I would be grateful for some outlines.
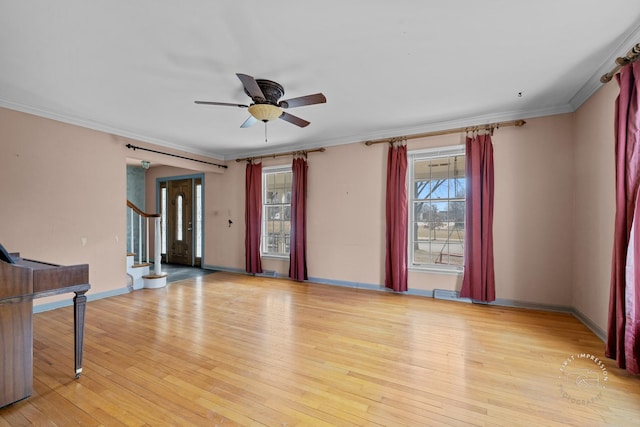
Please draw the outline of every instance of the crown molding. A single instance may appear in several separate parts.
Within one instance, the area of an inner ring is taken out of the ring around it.
[[[293,151],[301,151],[355,143],[363,143],[369,140],[385,139],[460,128],[476,126],[506,121],[525,119],[569,113],[576,111],[569,103],[532,110],[516,110],[507,112],[476,116],[471,116],[458,119],[430,123],[415,127],[397,128],[382,131],[331,139],[305,144],[288,145],[280,151],[266,149],[250,152],[237,152],[224,158],[228,161],[244,157],[257,157]]]
[[[215,153],[198,150],[156,138],[145,136],[132,132],[70,115],[66,115],[55,113],[35,107],[0,99],[0,106],[9,109],[60,122],[126,138],[132,139],[137,141],[151,143],[159,146],[204,156],[221,161],[225,161],[224,156]]]
[[[640,42],[640,24],[628,33],[620,38],[616,46],[608,57],[572,98],[569,103],[575,111],[595,93],[604,84],[600,82],[600,77],[608,72],[615,67],[615,62],[616,58],[626,55],[630,48]]]

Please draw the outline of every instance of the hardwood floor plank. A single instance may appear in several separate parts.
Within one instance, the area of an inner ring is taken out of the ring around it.
[[[489,426],[633,425],[640,417],[640,380],[627,375],[603,355],[604,344],[570,314],[460,303],[412,296],[218,272],[201,278],[179,281],[159,290],[143,290],[87,303],[83,377],[73,379],[72,308],[63,308],[34,315],[34,396],[0,411],[0,425],[179,426],[241,425],[260,426],[325,425],[355,426],[398,425]],[[597,355],[607,372],[606,386],[592,403],[578,404],[562,396],[562,386],[570,387],[560,368],[570,355],[579,360],[579,354]]]
[[[39,412],[45,416],[46,421],[55,420],[55,425],[66,426],[98,426],[99,424],[92,416],[70,402],[61,395],[57,387],[50,390],[45,394],[39,394],[39,396],[33,396],[29,399],[29,403],[39,410]],[[34,379],[34,389],[39,389],[41,384],[36,376]]]
[[[222,369],[217,369],[209,374],[217,378],[224,378],[226,383],[235,384],[238,391],[249,388],[258,392],[266,398],[260,399],[260,403],[277,410],[279,406],[271,396],[278,396],[278,399],[285,399],[289,402],[298,401],[313,409],[320,409],[317,402],[322,401],[321,397],[327,401],[338,402],[334,404],[328,403],[329,409],[324,411],[330,414],[339,413],[341,418],[348,421],[352,425],[362,425],[364,421],[358,416],[349,411],[355,404],[347,399],[341,400],[337,394],[332,394],[322,385],[307,385],[307,381],[301,376],[294,380],[274,372],[270,373],[251,373],[247,376],[230,367]],[[367,406],[360,403],[354,412],[359,414],[366,410]],[[259,377],[259,383],[255,379]]]

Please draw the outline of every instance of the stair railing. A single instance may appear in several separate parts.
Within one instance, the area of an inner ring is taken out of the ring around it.
[[[146,262],[149,263],[150,258],[149,253],[150,219],[154,220],[154,274],[157,275],[162,275],[161,262],[161,214],[152,214],[144,212],[135,205],[131,201],[127,200],[127,206],[129,209],[129,217],[131,233],[129,241],[129,252],[135,253],[134,226],[134,221],[137,216],[138,222],[138,263],[142,265],[146,252]],[[143,236],[144,235],[146,243],[143,248]],[[143,218],[144,220],[144,228],[143,225]]]

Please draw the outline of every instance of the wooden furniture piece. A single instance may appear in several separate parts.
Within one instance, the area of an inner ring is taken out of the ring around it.
[[[86,298],[85,293],[90,289],[88,265],[64,266],[21,258],[18,253],[7,254],[4,249],[0,255],[0,408],[28,397],[32,394],[33,372],[33,299],[70,292],[74,292],[74,335],[75,357],[75,374],[78,379],[82,371],[82,362]]]

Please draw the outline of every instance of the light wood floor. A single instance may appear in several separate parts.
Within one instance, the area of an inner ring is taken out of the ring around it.
[[[87,303],[84,372],[79,381],[73,377],[72,308],[63,308],[34,315],[34,396],[0,411],[0,426],[45,425],[213,426],[248,425],[291,426],[297,425],[396,426],[461,425],[540,426],[640,425],[640,378],[630,378],[606,358],[603,367],[581,355],[590,354],[603,358],[603,343],[571,315],[459,303],[418,297],[220,273],[177,282],[163,289],[140,291]],[[575,382],[580,374],[592,382]]]

